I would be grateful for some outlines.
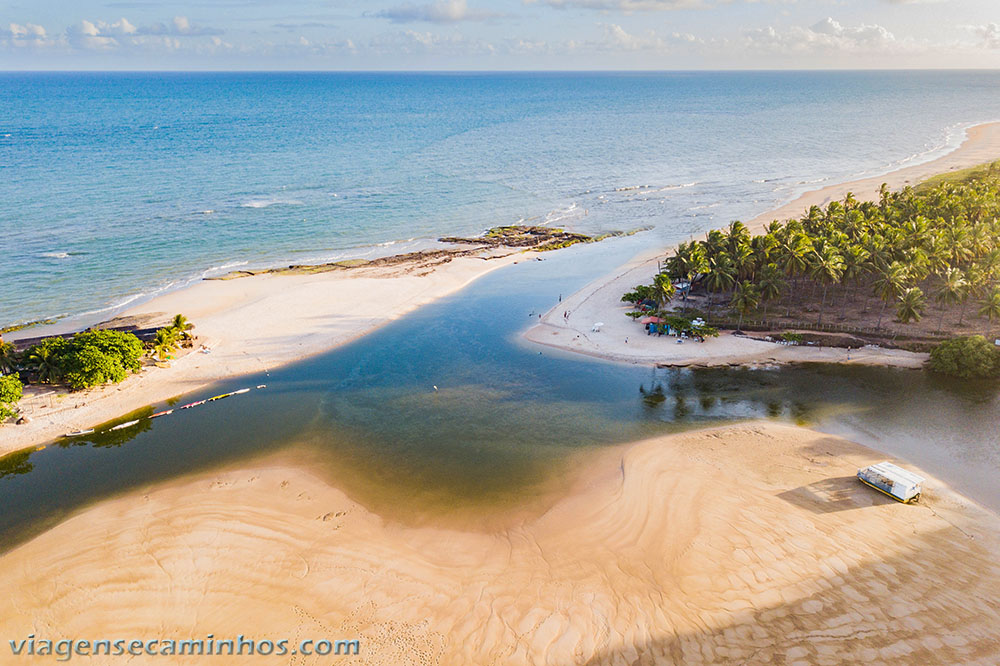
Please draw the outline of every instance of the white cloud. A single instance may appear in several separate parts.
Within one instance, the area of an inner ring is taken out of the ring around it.
[[[412,4],[406,4],[376,12],[375,17],[384,18],[398,23],[419,22],[425,22],[445,24],[466,21],[483,21],[501,16],[490,11],[470,9],[466,0],[438,0],[432,3],[420,5]]]
[[[140,29],[140,34],[153,35],[165,35],[190,37],[201,36],[217,36],[223,34],[224,31],[213,28],[202,27],[192,24],[187,17],[181,16],[176,16],[170,24],[156,23]]]
[[[66,32],[66,37],[69,44],[75,48],[90,50],[104,50],[116,48],[119,44],[114,34],[104,34],[104,29],[110,25],[100,21],[96,23],[86,20],[81,20],[80,22],[68,28]]]
[[[420,32],[412,30],[406,30],[401,32],[383,34],[375,37],[370,41],[369,45],[372,51],[379,54],[393,54],[468,55],[493,54],[497,48],[488,42],[467,38],[461,34],[441,35],[429,32]]]
[[[6,28],[0,27],[0,46],[6,46],[18,48],[31,48],[49,46],[52,42],[48,37],[45,28],[39,25],[30,23],[20,24],[10,22]]]
[[[638,34],[629,33],[618,24],[604,24],[603,29],[603,36],[600,42],[590,42],[578,45],[598,50],[617,51],[654,51],[665,52],[671,50],[673,46],[680,44],[690,45],[704,42],[693,35],[685,33],[672,33],[666,36],[662,36],[651,30]]]
[[[982,26],[966,26],[966,28],[980,39],[979,46],[989,49],[1000,49],[1000,24],[994,23],[990,23]]]
[[[845,26],[831,18],[827,18],[808,28],[798,26],[783,30],[778,30],[770,26],[745,32],[746,45],[751,48],[792,54],[824,51],[859,52],[883,52],[903,49],[907,45],[882,26],[862,24],[857,26]]]
[[[170,24],[157,23],[147,26],[137,27],[125,18],[112,22],[82,20],[65,31],[65,42],[72,48],[87,50],[108,50],[134,47],[143,48],[158,47],[173,50],[182,48],[181,38],[210,36],[215,37],[224,33],[220,30],[200,27],[192,24],[186,17],[176,16]],[[221,45],[221,41],[217,44],[213,39],[212,44]]]

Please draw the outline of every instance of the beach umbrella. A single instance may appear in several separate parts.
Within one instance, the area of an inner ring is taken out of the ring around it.
[[[662,322],[661,318],[653,316],[648,316],[650,317],[645,317],[640,320],[640,324],[658,323],[657,324]]]

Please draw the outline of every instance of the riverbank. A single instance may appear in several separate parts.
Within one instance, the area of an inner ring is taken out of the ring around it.
[[[359,663],[398,664],[684,663],[895,661],[902,664],[991,662],[1000,656],[1000,614],[993,601],[1000,593],[1000,569],[991,555],[1000,544],[1000,518],[970,503],[929,475],[920,504],[902,506],[856,481],[856,469],[884,456],[851,442],[800,428],[758,422],[651,439],[576,458],[564,472],[573,482],[540,506],[505,523],[408,526],[370,512],[296,461],[269,460],[158,485],[92,506],[0,558],[0,582],[10,597],[0,610],[0,632],[10,639],[99,637],[111,626],[116,637],[193,639],[242,635],[271,639],[360,639]]]
[[[211,353],[192,352],[178,357],[169,368],[148,367],[125,382],[74,393],[55,393],[45,388],[27,395],[20,405],[30,424],[4,426],[0,455],[43,444],[67,432],[88,428],[133,410],[202,388],[219,380],[265,370],[335,348],[400,317],[425,304],[454,293],[486,273],[511,264],[536,259],[536,254],[509,248],[492,248],[455,257],[435,255],[341,270],[305,271],[263,274],[237,279],[203,281],[180,291],[169,293],[123,313],[119,318],[139,320],[153,326],[167,323],[177,313],[182,313],[196,324],[197,347],[205,346]]]
[[[658,269],[657,264],[671,249],[666,248],[641,255],[611,274],[594,281],[543,315],[539,323],[523,334],[527,340],[555,348],[619,362],[673,366],[702,365],[706,366],[777,363],[832,362],[919,368],[928,359],[928,354],[873,347],[852,350],[814,346],[788,346],[724,333],[718,338],[710,338],[705,343],[687,342],[675,345],[675,338],[647,336],[641,326],[624,315],[633,307],[621,302],[621,296],[640,284],[650,284]],[[784,220],[801,216],[813,205],[822,206],[851,192],[858,201],[877,200],[883,182],[893,191],[914,185],[933,176],[974,166],[1000,157],[1000,122],[972,126],[960,147],[940,158],[883,175],[829,186],[805,194],[786,204],[753,218],[747,225],[751,232],[760,232],[772,219]]]

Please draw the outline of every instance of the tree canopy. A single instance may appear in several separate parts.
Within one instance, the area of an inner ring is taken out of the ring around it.
[[[735,311],[748,315],[750,301],[755,307],[785,297],[790,311],[793,299],[813,294],[818,302],[818,322],[821,326],[829,290],[836,288],[842,296],[841,317],[846,316],[847,302],[861,293],[882,300],[876,327],[882,328],[883,314],[890,305],[902,324],[919,321],[926,306],[925,293],[939,306],[960,309],[957,326],[961,328],[968,301],[975,303],[975,313],[986,320],[1000,317],[1000,161],[970,171],[957,179],[939,179],[931,185],[891,192],[884,185],[877,201],[858,202],[851,194],[822,208],[814,205],[799,219],[771,222],[761,233],[753,234],[740,221],[709,232],[705,239],[681,243],[664,262],[663,273],[671,279],[693,281],[707,292],[710,312],[713,297],[721,293]],[[757,288],[757,299],[747,299],[747,283]],[[945,317],[935,319],[940,330]]]
[[[931,351],[928,365],[933,371],[962,378],[980,378],[1000,376],[1000,350],[983,336],[978,335],[954,338],[941,343]]]
[[[70,338],[46,338],[28,349],[25,355],[29,369],[33,370],[40,381],[49,383],[64,382],[74,389],[81,389],[107,383],[116,383],[125,379],[130,373],[139,371],[144,350],[141,341],[132,333],[110,330],[94,330],[79,333]]]
[[[16,414],[15,405],[21,400],[23,386],[17,374],[0,375],[0,423]]]

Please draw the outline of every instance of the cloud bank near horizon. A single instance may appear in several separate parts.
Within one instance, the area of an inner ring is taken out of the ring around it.
[[[818,0],[445,0],[355,3],[344,0],[290,0],[280,11],[261,1],[209,0],[199,6],[197,18],[169,9],[193,8],[189,4],[136,1],[97,5],[83,0],[56,14],[16,16],[0,24],[0,67],[7,69],[143,69],[640,69],[1000,67],[1000,7],[992,7],[992,0],[966,0],[962,8],[931,0],[855,0],[834,5]],[[111,5],[125,15],[106,16]]]

